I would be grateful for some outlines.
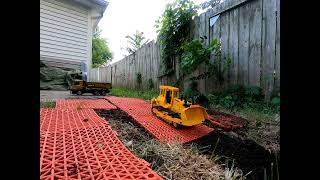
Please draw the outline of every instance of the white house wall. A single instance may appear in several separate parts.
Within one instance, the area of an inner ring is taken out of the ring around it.
[[[76,69],[80,69],[80,64],[82,61],[89,62],[91,61],[91,36],[92,30],[90,10],[77,4],[73,4],[72,2],[65,0],[40,0],[40,59],[52,65],[56,66]]]

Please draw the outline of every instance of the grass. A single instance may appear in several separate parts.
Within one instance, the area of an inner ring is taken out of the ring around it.
[[[154,90],[138,90],[134,89],[118,88],[113,88],[111,92],[111,94],[112,96],[125,97],[140,98],[146,100],[150,100],[154,97],[157,97],[159,94],[159,92]]]
[[[260,106],[262,105],[247,106],[240,108],[236,108],[231,110],[223,107],[219,105],[216,105],[211,108],[222,112],[223,112],[236,115],[242,117],[251,121],[258,121],[260,122],[276,124],[279,123],[280,119],[279,118],[279,112],[268,110],[264,110],[262,109],[267,109],[267,107],[264,108]]]
[[[40,101],[40,108],[55,108],[56,102],[54,101]]]
[[[225,169],[224,174],[224,179],[227,180],[245,180],[247,175],[248,175],[252,172],[251,171],[245,175],[243,175],[243,172],[239,169],[236,167],[234,167],[234,162],[233,160],[231,167],[229,168],[227,164],[226,166],[227,168]]]

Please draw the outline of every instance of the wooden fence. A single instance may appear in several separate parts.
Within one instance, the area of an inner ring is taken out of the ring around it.
[[[237,84],[248,85],[256,85],[262,87],[268,98],[274,92],[279,92],[280,88],[280,4],[279,0],[226,0],[226,1],[202,14],[194,19],[191,25],[192,36],[196,39],[204,36],[208,37],[205,43],[210,43],[213,39],[218,38],[221,42],[222,53],[224,56],[229,55],[232,61],[232,64],[223,87]],[[130,55],[106,68],[99,68],[99,74],[97,69],[90,70],[90,81],[112,81],[114,87],[136,88],[136,73],[140,72],[142,75],[142,88],[148,88],[149,79],[152,79],[155,88],[162,84],[173,84],[177,79],[177,74],[166,76],[162,76],[160,71],[161,63],[159,43],[151,41],[140,49],[134,54]],[[216,83],[213,79],[199,80],[199,90],[204,93],[208,93],[216,88]],[[202,64],[194,74],[194,75],[202,73],[206,71],[206,67]],[[185,80],[184,87],[187,84]],[[215,22],[213,20],[217,18]]]

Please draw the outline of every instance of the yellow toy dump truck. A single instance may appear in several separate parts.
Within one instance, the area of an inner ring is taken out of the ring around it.
[[[188,102],[179,98],[179,89],[175,87],[169,86],[160,86],[160,94],[157,98],[153,98],[151,101],[153,114],[162,119],[168,123],[173,125],[174,127],[183,126],[194,126],[203,123],[207,118],[208,120],[208,115],[205,108],[199,105],[195,105],[190,102]]]
[[[74,80],[69,88],[70,89],[70,93],[73,94],[81,95],[84,93],[91,93],[95,95],[101,95],[105,96],[106,94],[107,93],[111,91],[109,90],[113,88],[112,87],[111,83],[107,83],[91,82],[87,82],[83,80]]]

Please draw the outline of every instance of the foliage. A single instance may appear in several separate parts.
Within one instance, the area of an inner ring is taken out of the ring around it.
[[[103,64],[107,63],[109,60],[110,62],[113,57],[113,55],[110,49],[109,49],[107,41],[103,38],[100,37],[101,30],[98,29],[98,27],[93,36],[92,43],[92,66],[93,68],[98,67]]]
[[[158,34],[158,39],[160,43],[161,47],[161,56],[163,65],[165,69],[165,73],[167,73],[173,69],[173,63],[176,58],[180,59],[182,52],[182,44],[189,40],[190,33],[190,29],[189,27],[193,17],[197,14],[197,6],[190,0],[177,0],[172,3],[167,5],[165,10],[163,14],[160,19],[156,21],[156,26]]]
[[[153,80],[150,78],[148,80],[148,87],[150,90],[154,88]]]
[[[197,86],[198,85],[196,81],[192,81],[187,89],[184,90],[181,94],[181,98],[188,101],[195,102],[195,99],[201,95],[202,94],[198,91]]]
[[[137,74],[136,72],[136,82],[138,86],[138,88],[140,88],[142,83],[142,75],[139,71]]]
[[[207,1],[206,1],[200,4],[200,6],[203,10],[204,9],[211,7],[212,8],[217,5],[221,3],[221,0],[209,0]]]
[[[130,54],[134,53],[145,44],[149,41],[147,40],[145,40],[144,33],[137,30],[132,36],[128,35],[124,38],[126,38],[128,43],[130,44],[128,45],[130,46],[126,47],[127,52]]]
[[[182,98],[188,101],[190,101],[194,103],[196,98],[200,96],[200,92],[196,90],[194,90],[190,88],[189,88],[185,90],[184,90],[181,95]]]
[[[203,40],[192,40],[192,41],[183,45],[183,51],[182,58],[180,64],[181,64],[181,68],[183,75],[189,74],[196,70],[197,67],[203,62],[204,62],[208,63],[210,59],[211,48],[205,46],[205,45],[203,42]]]
[[[229,88],[221,92],[214,92],[208,95],[209,101],[211,105],[216,106],[221,106],[224,108],[233,110],[235,108],[239,108],[254,109],[255,111],[259,111],[263,113],[275,113],[279,112],[280,104],[280,98],[275,96],[269,104],[264,102],[264,97],[263,92],[261,88],[256,86],[247,86],[237,85]]]
[[[142,98],[141,99],[150,100],[154,97],[156,97],[160,94],[159,93],[158,91],[150,90],[142,90],[144,91],[130,89],[122,88],[113,88],[111,92],[111,94],[112,96],[125,97]]]
[[[219,104],[226,108],[243,107],[245,104],[255,102],[262,102],[263,100],[262,89],[258,87],[254,86],[249,86],[235,85],[221,92],[217,92],[209,95],[209,100],[214,104]]]
[[[207,46],[204,42],[205,37],[201,37],[201,40],[194,40],[188,43],[185,43],[183,47],[184,53],[183,51],[182,60],[180,64],[182,72],[182,76],[189,74],[196,70],[200,64],[204,63],[208,67],[208,71],[195,77],[189,78],[192,80],[197,80],[212,77],[216,79],[220,86],[224,80],[224,74],[230,69],[231,61],[230,57],[221,57],[221,44],[219,40],[215,39]],[[214,60],[210,62],[210,56],[212,55]]]
[[[280,97],[273,97],[271,101],[271,104],[270,104],[272,108],[276,109],[276,110],[280,111]]]

